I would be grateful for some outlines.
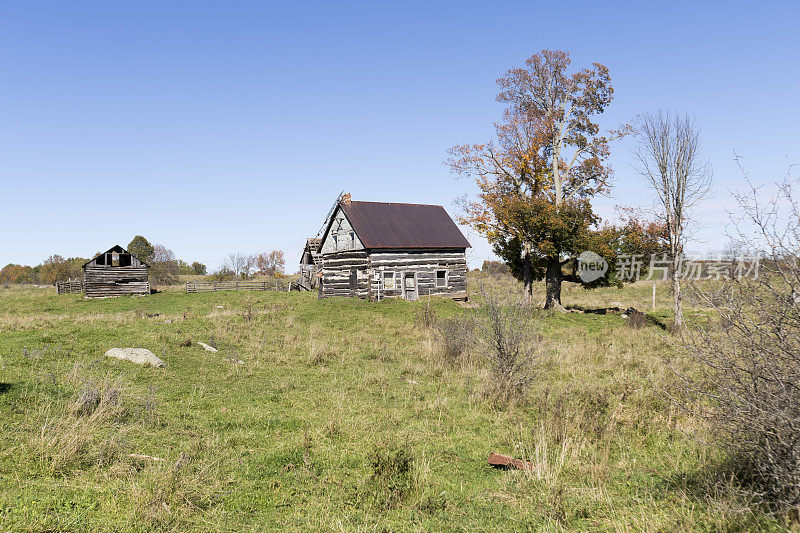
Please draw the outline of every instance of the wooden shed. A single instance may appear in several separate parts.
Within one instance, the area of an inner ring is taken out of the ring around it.
[[[349,195],[344,195],[333,212],[322,238],[320,249],[322,265],[319,292],[320,298],[340,296],[355,297],[376,301],[386,297],[400,297],[411,301],[427,295],[445,295],[459,299],[466,298],[466,266],[465,251],[470,245],[455,223],[442,206],[434,205],[351,201]]]
[[[85,297],[90,298],[150,294],[150,287],[148,277],[149,265],[117,244],[110,249],[98,255],[83,265]]]
[[[298,281],[298,288],[302,291],[308,291],[317,288],[321,266],[321,256],[320,252],[321,238],[308,238],[300,260],[300,277]]]

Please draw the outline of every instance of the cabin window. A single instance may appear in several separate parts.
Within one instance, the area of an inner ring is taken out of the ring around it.
[[[400,290],[402,289],[402,280],[400,275],[399,274],[395,276],[395,289]]]
[[[337,235],[333,235],[332,238],[333,245],[333,249],[334,251],[338,251],[338,237]]]
[[[447,285],[447,271],[445,270],[437,270],[436,273],[436,287],[446,287]]]
[[[383,272],[383,290],[391,290],[395,288],[395,272]]]
[[[120,266],[120,258],[119,253],[115,252],[114,251],[111,255],[111,265],[114,266]]]
[[[348,249],[353,250],[355,247],[355,233],[351,231],[348,235]]]

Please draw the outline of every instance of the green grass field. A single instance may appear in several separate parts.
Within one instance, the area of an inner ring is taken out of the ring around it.
[[[442,357],[438,335],[419,321],[424,302],[387,301],[372,303],[346,299],[317,301],[315,293],[230,293],[186,294],[176,290],[150,296],[87,301],[76,295],[57,296],[52,289],[0,288],[0,529],[41,531],[250,530],[434,531],[603,530],[643,531],[784,529],[784,525],[726,490],[711,491],[706,479],[718,459],[703,446],[704,426],[672,408],[657,388],[672,379],[662,357],[672,353],[671,340],[657,324],[633,330],[621,316],[534,312],[541,346],[536,380],[524,400],[501,404],[488,393],[489,371],[479,348],[452,364]],[[621,303],[650,311],[650,284],[623,289],[565,290],[564,303],[587,306]],[[167,368],[142,367],[102,356],[111,347],[144,347],[166,361]],[[522,457],[535,464],[531,471],[495,471],[485,461],[491,451]],[[476,312],[446,299],[430,301],[438,316],[452,317]],[[667,287],[660,287],[656,321],[669,319]],[[218,347],[218,354],[203,350],[197,340]]]

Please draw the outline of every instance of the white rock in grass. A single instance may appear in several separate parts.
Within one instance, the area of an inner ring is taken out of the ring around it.
[[[165,367],[166,365],[163,361],[150,351],[142,348],[111,348],[105,354],[106,356],[129,361],[137,364],[144,365],[148,365],[156,367]]]
[[[206,351],[213,352],[218,352],[218,349],[214,348],[214,347],[202,342],[198,342],[199,345],[203,347]]]

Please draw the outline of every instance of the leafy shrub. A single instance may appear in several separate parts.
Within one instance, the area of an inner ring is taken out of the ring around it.
[[[192,263],[191,263],[190,267],[191,269],[191,273],[197,275],[204,275],[207,273],[207,269],[206,265],[203,264],[196,261]]]
[[[509,266],[505,262],[497,261],[485,260],[482,265],[481,270],[483,273],[495,275],[502,275],[511,273]]]

